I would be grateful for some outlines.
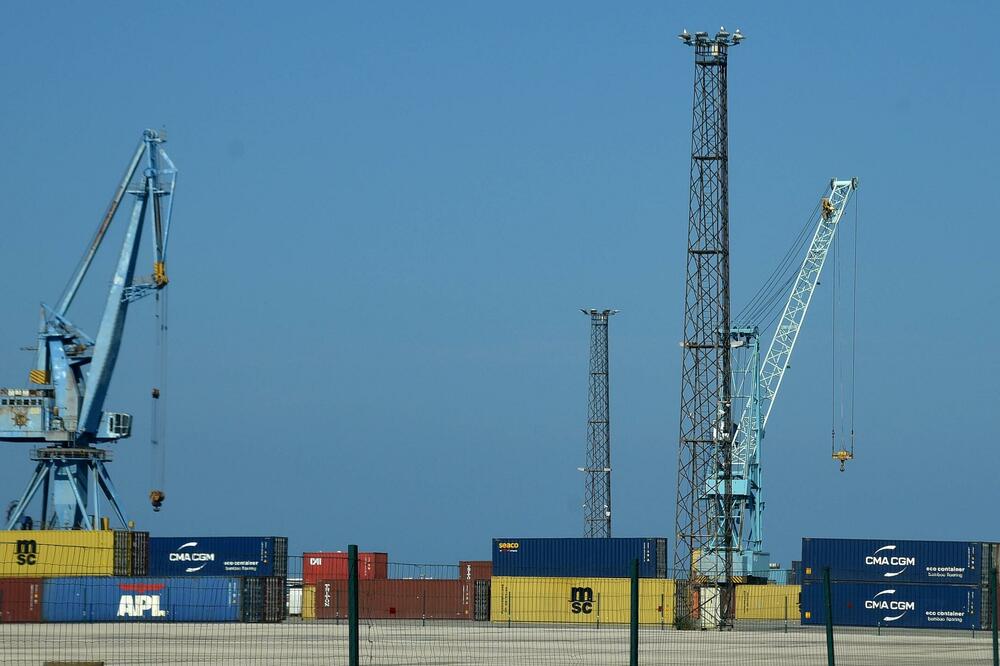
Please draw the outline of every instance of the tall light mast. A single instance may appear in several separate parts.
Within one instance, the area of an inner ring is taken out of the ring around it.
[[[584,536],[590,538],[611,538],[611,482],[608,331],[609,318],[619,311],[613,310],[581,309],[583,313],[589,315],[591,321],[587,465],[581,469],[585,474],[585,517]]]
[[[695,49],[695,71],[690,174],[688,237],[681,384],[680,424],[676,513],[675,574],[680,581],[676,611],[681,620],[694,617],[696,586],[700,587],[699,609],[702,626],[726,626],[733,617],[732,598],[732,439],[733,433],[731,391],[728,160],[727,73],[728,49],[743,41],[739,30],[730,35],[723,27],[713,38],[704,32],[680,34],[682,41]],[[699,566],[700,554],[715,550],[726,556],[710,559],[709,567]],[[723,501],[717,501],[707,492],[709,483],[719,483]]]

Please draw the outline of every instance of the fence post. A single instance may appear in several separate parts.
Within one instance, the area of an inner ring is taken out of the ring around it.
[[[994,666],[1000,666],[1000,649],[998,649],[998,620],[997,613],[998,609],[997,582],[997,569],[995,565],[991,570],[990,579],[990,596],[992,627],[992,640],[993,662]]]
[[[359,629],[358,606],[358,545],[348,545],[348,609],[349,631],[349,666],[359,666]]]
[[[824,567],[824,572],[823,576],[826,617],[827,658],[828,662],[828,666],[835,666],[833,631],[832,604],[832,599],[830,573],[830,567]]]
[[[630,582],[630,666],[638,666],[638,651],[639,633],[638,635],[640,606],[639,599],[639,563],[638,559],[633,559],[631,563]]]

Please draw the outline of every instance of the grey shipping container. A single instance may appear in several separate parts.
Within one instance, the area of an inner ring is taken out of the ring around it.
[[[977,542],[916,541],[910,540],[836,539],[802,538],[802,560],[803,582],[822,580],[824,568],[829,567],[832,581],[873,581],[877,582],[980,585],[982,564],[981,545]]]

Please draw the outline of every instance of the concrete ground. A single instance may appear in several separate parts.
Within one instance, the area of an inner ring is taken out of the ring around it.
[[[347,626],[330,622],[290,622],[278,625],[256,624],[0,624],[0,663],[40,665],[47,661],[103,661],[107,664],[347,664]],[[529,665],[602,666],[629,663],[628,628],[619,626],[585,627],[492,624],[486,623],[384,621],[361,624],[360,633],[361,664],[385,665]],[[788,626],[787,634],[782,623],[746,623],[731,631],[683,631],[643,627],[640,633],[640,664],[645,664],[803,666],[826,666],[826,640],[823,628]],[[895,630],[881,633],[867,629],[837,629],[835,644],[837,665],[869,665],[992,664],[991,635],[985,632]]]

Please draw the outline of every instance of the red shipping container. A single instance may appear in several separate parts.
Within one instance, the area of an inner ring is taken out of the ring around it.
[[[476,580],[490,580],[492,572],[492,561],[459,561],[459,580],[461,584],[461,599],[463,619],[474,620]]]
[[[346,580],[348,576],[348,556],[346,552],[305,552],[303,556],[303,583],[307,585],[315,584],[322,580]],[[358,579],[388,579],[388,557],[386,553],[358,553]]]
[[[485,561],[459,561],[459,579],[465,581],[485,580],[492,578],[492,561],[489,560]]]
[[[37,579],[18,578],[20,579],[0,579],[0,623],[31,622],[41,622],[41,610],[42,580]]]
[[[370,580],[359,580],[358,601],[360,619],[468,619],[462,606],[461,591],[461,581],[415,579],[405,580]],[[347,619],[348,584],[347,580],[323,580],[316,587],[316,619]]]

